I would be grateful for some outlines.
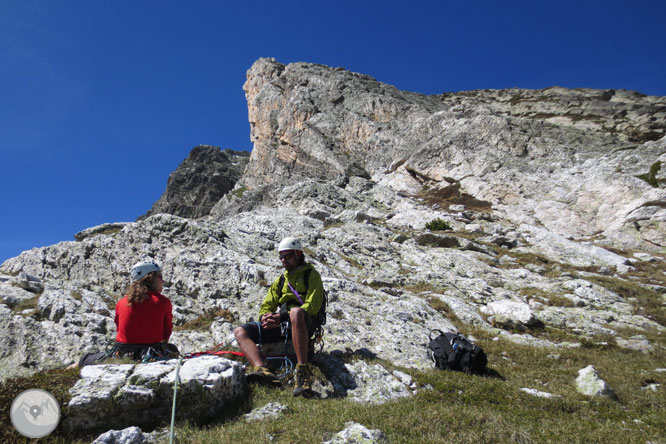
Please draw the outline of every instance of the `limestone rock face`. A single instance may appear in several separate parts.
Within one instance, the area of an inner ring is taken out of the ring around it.
[[[612,244],[650,249],[663,245],[666,234],[664,202],[666,197],[664,168],[657,170],[650,181],[636,177],[648,174],[660,162],[666,165],[666,99],[620,90],[571,90],[558,87],[535,91],[517,89],[473,91],[430,96],[404,92],[366,76],[341,69],[303,63],[284,65],[272,59],[260,59],[250,68],[244,87],[248,103],[253,151],[246,173],[240,182],[250,190],[288,179],[292,181],[308,177],[321,180],[358,176],[406,193],[425,193],[427,198],[444,205],[459,203],[493,209],[513,221],[545,226],[551,232],[566,237],[580,239],[601,235]]]
[[[201,145],[194,148],[189,155],[168,178],[166,191],[147,213],[139,219],[160,213],[166,213],[188,218],[195,218],[207,215],[220,198],[232,189],[242,174],[249,159],[249,153],[243,151],[221,150],[217,147]]]

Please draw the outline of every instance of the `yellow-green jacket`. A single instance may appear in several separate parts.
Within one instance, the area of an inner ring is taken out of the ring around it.
[[[322,305],[324,294],[324,290],[322,280],[320,275],[311,264],[306,263],[295,270],[283,272],[285,277],[283,287],[279,299],[278,294],[279,276],[272,284],[261,306],[259,313],[259,320],[263,314],[276,312],[282,304],[287,303],[288,308],[299,306],[304,309],[313,320]],[[307,294],[305,294],[304,272],[309,269],[311,270],[309,277],[309,282]],[[288,283],[296,290],[303,301],[302,306],[297,297],[289,286]]]

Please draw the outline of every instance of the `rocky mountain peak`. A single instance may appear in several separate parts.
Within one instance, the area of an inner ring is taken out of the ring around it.
[[[189,218],[195,218],[207,215],[215,204],[227,193],[233,188],[242,174],[249,159],[249,152],[226,149],[222,150],[218,147],[206,145],[199,145],[192,149],[189,155],[168,178],[166,190],[160,198],[147,213],[140,217],[139,220],[161,212]]]
[[[556,87],[539,90],[481,90],[429,96],[401,91],[367,76],[342,69],[304,63],[283,65],[273,59],[260,59],[249,69],[245,86],[254,151],[239,185],[252,191],[274,183],[278,186],[305,178],[322,181],[360,176],[409,195],[425,194],[431,201],[438,196],[469,196],[468,202],[480,202],[517,223],[539,224],[560,235],[581,240],[601,237],[610,244],[626,248],[662,248],[666,234],[663,218],[664,182],[666,175],[659,167],[665,160],[666,99],[624,90],[567,89]],[[644,178],[654,172],[651,182]]]

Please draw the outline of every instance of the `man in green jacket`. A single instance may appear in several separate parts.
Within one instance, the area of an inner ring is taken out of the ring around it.
[[[322,305],[324,293],[321,277],[311,264],[306,263],[301,240],[289,236],[281,241],[278,247],[279,258],[286,271],[273,282],[260,308],[259,315],[259,322],[252,322],[236,328],[234,332],[239,347],[253,368],[247,375],[248,381],[273,382],[278,378],[265,366],[264,359],[258,349],[257,344],[281,341],[285,341],[287,337],[291,337],[297,362],[295,373],[296,385],[293,392],[295,396],[311,394],[311,368],[308,362],[308,341],[315,328],[315,319]],[[307,276],[308,282],[304,282]]]

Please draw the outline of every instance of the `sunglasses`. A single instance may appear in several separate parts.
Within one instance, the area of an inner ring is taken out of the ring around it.
[[[288,260],[289,260],[295,257],[295,253],[291,252],[293,253],[289,253],[282,255],[279,256],[279,257],[281,261]]]

